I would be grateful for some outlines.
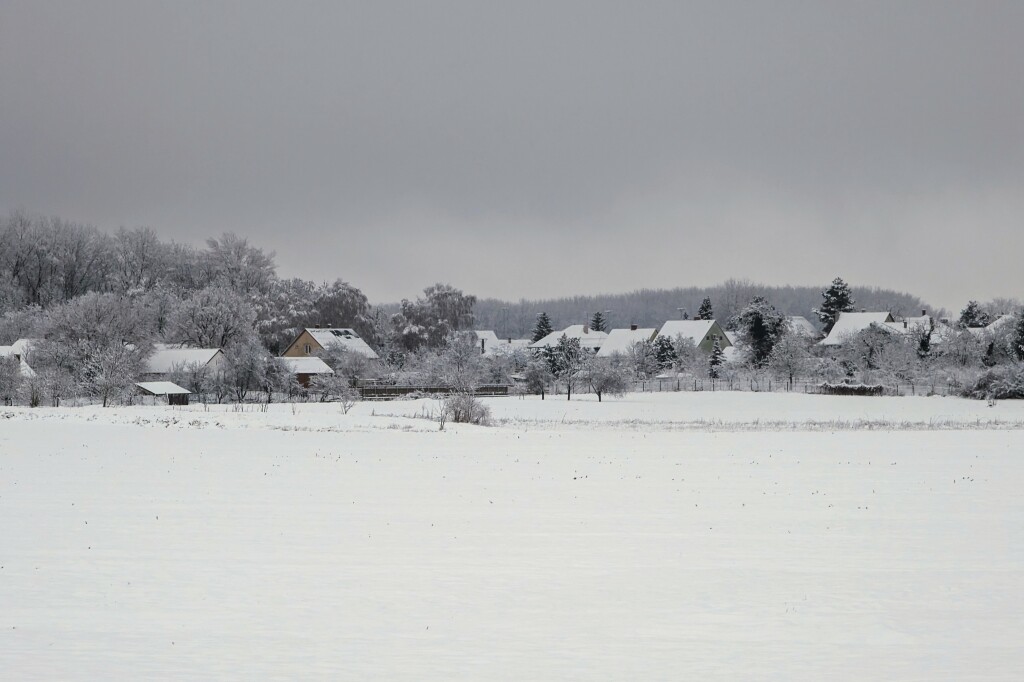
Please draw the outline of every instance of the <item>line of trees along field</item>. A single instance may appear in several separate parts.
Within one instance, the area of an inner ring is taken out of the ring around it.
[[[555,329],[585,322],[596,312],[602,312],[610,328],[627,327],[631,324],[647,327],[659,326],[666,320],[680,318],[681,314],[695,319],[703,299],[709,298],[714,303],[717,320],[729,321],[756,296],[768,298],[782,314],[806,316],[811,322],[817,322],[812,312],[821,302],[821,287],[803,286],[771,286],[758,284],[745,280],[732,279],[714,286],[665,289],[644,289],[627,293],[569,297],[511,302],[490,298],[480,299],[475,309],[475,316],[481,328],[494,329],[500,337],[522,338],[528,336],[538,312],[546,311]],[[886,289],[866,287],[853,287],[852,291],[860,307],[870,310],[891,312],[896,316],[919,314],[922,309],[927,309],[938,317],[944,316],[946,311],[933,308],[917,296]]]
[[[944,382],[966,392],[1012,395],[1014,390],[990,390],[985,386],[1024,386],[1024,322],[1020,316],[997,332],[976,333],[1001,312],[1016,312],[1020,305],[1012,299],[967,304],[955,332],[938,345],[934,339],[867,329],[838,353],[813,346],[809,339],[792,335],[781,321],[786,314],[801,314],[827,329],[836,312],[865,308],[909,315],[928,307],[914,296],[878,289],[848,287],[839,279],[824,291],[808,287],[766,287],[734,279],[712,288],[640,291],[629,294],[511,303],[475,297],[447,284],[430,285],[418,298],[374,307],[357,287],[341,279],[324,283],[278,276],[273,254],[232,233],[209,239],[202,248],[165,241],[146,228],[106,232],[70,221],[15,212],[0,220],[0,346],[22,338],[41,339],[31,361],[39,376],[32,385],[33,403],[82,396],[108,403],[126,398],[156,342],[223,348],[229,367],[222,377],[181,376],[191,389],[223,399],[245,400],[251,391],[299,393],[299,388],[269,358],[280,353],[304,326],[352,327],[381,354],[382,362],[371,367],[341,353],[326,356],[342,381],[313,388],[324,399],[358,377],[409,385],[447,385],[462,391],[483,383],[507,383],[515,373],[532,392],[589,390],[599,395],[620,393],[632,381],[670,370],[698,377],[836,380]],[[682,315],[715,318],[740,335],[739,354],[728,364],[720,347],[707,356],[681,338],[637,344],[620,358],[599,361],[568,340],[540,354],[521,350],[481,358],[473,329],[495,329],[501,337],[536,338],[540,332],[584,322],[611,328],[633,323],[653,327]],[[9,359],[0,362],[0,400],[16,401],[17,369]]]

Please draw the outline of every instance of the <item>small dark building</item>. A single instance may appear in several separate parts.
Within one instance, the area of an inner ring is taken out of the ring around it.
[[[165,381],[157,381],[153,382],[144,382],[136,383],[136,386],[142,395],[146,395],[166,398],[169,405],[188,405],[191,392],[171,382]]]

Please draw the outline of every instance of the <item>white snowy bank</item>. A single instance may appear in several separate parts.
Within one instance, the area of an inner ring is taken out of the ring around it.
[[[971,420],[1020,420],[1020,406],[942,399],[825,398],[802,396],[655,394],[602,403],[502,399],[489,402],[502,425],[492,428],[451,425],[444,431],[414,415],[416,403],[360,404],[348,416],[329,405],[273,406],[267,413],[162,408],[0,409],[0,668],[7,679],[710,680],[863,680],[867,679],[1016,680],[1024,664],[1024,456],[1024,430],[966,430]],[[694,420],[751,425],[755,420],[957,422],[959,430],[726,431],[723,427],[677,431],[671,424]]]

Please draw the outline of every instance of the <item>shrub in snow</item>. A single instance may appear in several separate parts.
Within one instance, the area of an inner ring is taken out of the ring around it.
[[[23,381],[19,359],[13,356],[8,356],[4,357],[0,357],[0,399],[7,405],[12,405],[21,387]]]
[[[442,430],[445,421],[449,420],[456,423],[469,423],[479,425],[486,425],[490,423],[491,416],[489,408],[471,394],[463,393],[458,393],[445,398],[442,405],[440,421]]]
[[[330,400],[353,401],[357,399],[359,395],[358,390],[352,387],[349,380],[343,376],[325,374],[313,377],[310,383],[310,390],[322,403]]]
[[[1024,364],[1013,366],[1003,366],[990,369],[979,376],[975,382],[964,389],[963,396],[972,398],[992,400],[1001,399],[1024,399]]]

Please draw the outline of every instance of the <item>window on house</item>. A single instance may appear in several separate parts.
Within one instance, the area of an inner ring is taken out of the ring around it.
[[[311,345],[307,343],[304,347],[305,354],[308,355],[311,353]]]

